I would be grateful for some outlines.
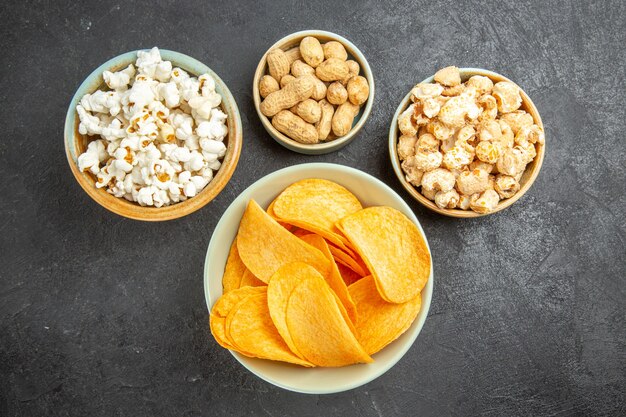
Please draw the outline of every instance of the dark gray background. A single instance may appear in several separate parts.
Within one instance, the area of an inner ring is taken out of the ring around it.
[[[3,2],[1,7],[0,148],[0,236],[2,271],[0,286],[0,416],[159,416],[246,415],[254,416],[535,415],[624,415],[626,382],[625,267],[626,216],[625,119],[626,8],[624,2],[457,2],[297,2],[195,1],[142,2]],[[282,167],[313,161],[333,162],[359,168],[385,181],[409,202],[424,227],[433,252],[436,283],[429,317],[413,348],[391,371],[368,385],[342,394],[321,396],[293,394],[274,387],[251,375],[211,339],[202,287],[203,259],[213,228],[229,203],[252,182]],[[224,79],[238,102],[244,126],[244,148],[234,178],[211,204],[186,218],[157,225],[119,218],[94,203],[78,186],[65,161],[62,132],[67,105],[79,84],[97,66],[122,52],[155,46],[183,52],[207,64]],[[502,73],[519,83],[535,101],[546,125],[547,153],[540,177],[524,198],[507,211],[478,220],[455,220],[432,214],[413,201],[396,180],[387,155],[387,131],[397,104],[415,83],[448,65],[484,67]],[[315,28],[334,31],[353,41],[368,58],[375,75],[376,95],[373,111],[358,139],[340,151],[326,156],[303,156],[281,148],[263,129],[252,106],[251,83],[259,58],[273,42],[294,31]]]

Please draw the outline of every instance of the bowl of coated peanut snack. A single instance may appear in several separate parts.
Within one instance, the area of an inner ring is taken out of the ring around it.
[[[361,51],[347,39],[330,32],[314,30],[309,30],[291,34],[276,42],[263,56],[256,70],[253,82],[253,97],[256,110],[264,127],[277,142],[289,149],[304,154],[323,154],[338,150],[352,141],[370,114],[374,97],[374,82],[370,66]]]
[[[390,158],[396,174],[403,186],[419,203],[438,213],[457,218],[471,218],[495,213],[512,205],[527,192],[539,174],[545,153],[545,137],[543,123],[536,107],[526,93],[516,84],[504,76],[488,70],[450,66],[442,69],[412,88],[398,107],[389,131],[389,144]]]

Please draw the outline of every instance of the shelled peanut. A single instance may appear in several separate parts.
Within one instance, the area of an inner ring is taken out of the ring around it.
[[[480,213],[492,212],[501,200],[513,197],[521,188],[520,182],[528,164],[537,156],[537,147],[544,143],[544,133],[531,114],[523,110],[521,91],[514,83],[506,81],[494,82],[488,77],[475,75],[462,82],[458,67],[445,67],[435,74],[433,83],[420,83],[411,90],[411,105],[398,117],[398,127],[401,133],[397,145],[397,151],[406,180],[440,208],[470,210]]]
[[[271,119],[275,128],[292,139],[304,144],[312,144],[336,139],[349,133],[361,107],[367,102],[369,95],[369,81],[364,77],[359,75],[360,67],[356,61],[348,59],[348,54],[341,42],[331,41],[322,44],[313,36],[303,38],[299,46],[286,51],[274,49],[267,54],[267,73],[259,81],[259,94],[263,100],[260,107],[261,113]]]

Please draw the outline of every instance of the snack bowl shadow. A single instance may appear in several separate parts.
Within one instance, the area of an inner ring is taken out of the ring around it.
[[[365,123],[371,112],[374,99],[375,88],[373,75],[368,62],[364,55],[352,42],[341,36],[331,32],[316,30],[307,30],[290,34],[273,44],[262,57],[255,72],[253,82],[253,99],[255,108],[265,130],[281,145],[293,151],[304,154],[313,155],[325,154],[338,150],[347,145],[354,139]],[[286,51],[298,47],[302,39],[308,36],[316,37],[320,42],[338,41],[343,45],[348,53],[348,58],[356,61],[360,67],[360,74],[368,80],[370,93],[366,103],[362,105],[357,115],[354,119],[351,130],[345,135],[330,141],[313,144],[305,144],[295,141],[277,130],[272,124],[270,119],[261,112],[260,105],[262,100],[259,91],[259,82],[262,76],[268,74],[267,63],[267,56],[270,51],[277,48]]]
[[[416,224],[430,251],[425,234],[416,216],[402,198],[384,183],[368,174],[353,168],[329,163],[309,163],[289,167],[274,172],[258,180],[241,193],[226,210],[215,228],[206,253],[204,272],[204,289],[206,302],[209,312],[222,293],[222,278],[230,246],[237,233],[239,223],[249,201],[253,198],[262,208],[267,208],[271,201],[283,190],[295,181],[310,178],[319,178],[333,181],[347,188],[361,201],[364,207],[373,206],[390,206],[400,211]],[[274,385],[290,391],[312,394],[324,394],[341,392],[359,387],[377,378],[393,367],[407,352],[418,336],[425,322],[431,301],[434,283],[431,260],[431,272],[427,283],[422,292],[422,307],[417,317],[406,332],[379,352],[373,355],[374,362],[369,364],[359,364],[336,368],[306,368],[295,365],[247,357],[231,350],[232,355],[248,370],[260,378]]]
[[[520,190],[510,198],[501,200],[493,211],[486,213],[478,213],[471,210],[453,209],[442,209],[426,197],[406,180],[397,151],[397,144],[401,133],[398,127],[398,118],[407,108],[411,102],[410,91],[404,98],[397,109],[390,126],[388,140],[389,155],[395,174],[402,185],[412,197],[424,206],[433,211],[446,216],[460,218],[475,218],[496,213],[509,207],[520,199],[530,188],[539,174],[544,159],[546,144],[537,143],[535,147],[537,154],[534,160],[528,164],[520,180]],[[480,75],[488,77],[495,83],[502,81],[514,82],[499,74],[488,70],[476,68],[460,68],[461,78],[463,82],[475,75]],[[521,109],[531,114],[535,123],[543,130],[544,127],[538,110],[528,95],[520,88],[522,102]],[[434,75],[420,82],[425,83],[434,82]]]
[[[221,109],[227,116],[228,133],[224,141],[227,149],[220,168],[215,174],[211,182],[197,195],[182,202],[161,207],[144,207],[136,203],[109,194],[102,188],[96,188],[94,174],[79,171],[77,159],[85,151],[89,142],[96,139],[96,136],[81,135],[78,130],[80,121],[76,111],[76,107],[84,95],[102,88],[107,89],[102,76],[104,71],[115,72],[135,63],[138,51],[131,51],[110,59],[92,72],[83,82],[77,90],[70,103],[66,117],[64,131],[65,152],[71,170],[78,183],[91,198],[106,209],[119,215],[136,220],[151,221],[163,221],[183,217],[205,206],[219,194],[233,175],[239,159],[243,140],[241,118],[236,102],[224,82],[208,67],[199,61],[186,55],[173,51],[160,49],[162,59],[171,61],[173,66],[181,68],[194,76],[207,73],[215,79],[216,90],[222,97]]]

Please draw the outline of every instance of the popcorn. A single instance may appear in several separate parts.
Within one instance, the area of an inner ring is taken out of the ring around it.
[[[513,147],[514,143],[514,135],[511,128],[506,121],[502,120],[497,120],[498,124],[499,123],[502,134],[497,140],[498,142],[502,144],[504,148],[509,148]]]
[[[206,96],[196,96],[187,101],[189,105],[192,109],[192,115],[197,118],[209,119],[211,114],[212,109],[220,105],[221,103],[221,96],[215,92],[211,92]]]
[[[488,141],[481,141],[476,147],[476,157],[481,161],[490,164],[495,164],[500,156],[500,149],[498,145]]]
[[[439,111],[440,111],[441,105],[439,101],[435,99],[431,98],[428,98],[423,100],[423,107],[422,111],[427,118],[432,118],[438,115]]]
[[[207,185],[210,180],[202,176],[197,175],[192,177],[191,176],[190,182],[194,184],[196,188],[197,189],[202,189]]]
[[[123,70],[113,73],[109,71],[104,71],[103,78],[108,87],[113,90],[125,90],[130,83],[131,78],[135,76],[135,68],[131,63],[128,67]]]
[[[206,180],[210,182],[213,178],[213,172],[212,168],[208,167],[205,167],[199,171],[199,174]],[[207,165],[211,165],[214,163],[210,163]]]
[[[98,174],[100,161],[96,152],[91,152],[87,151],[78,157],[78,164],[79,170],[84,172],[89,170],[93,175]]]
[[[227,115],[218,108],[215,108],[211,110],[210,121],[220,122],[221,123],[225,123],[226,119],[227,119]]]
[[[447,151],[443,157],[442,163],[444,167],[450,170],[458,170],[472,162],[473,156],[472,154],[462,147],[458,146],[454,146],[453,148]]]
[[[505,175],[500,174],[496,176],[495,181],[494,190],[499,194],[500,198],[509,198],[513,196],[520,189],[520,185],[518,181],[513,177]]]
[[[489,175],[485,170],[476,169],[475,170],[462,172],[456,179],[456,186],[459,192],[466,195],[470,195],[482,192],[488,188],[489,182]]]
[[[502,115],[501,120],[504,120],[510,127],[515,136],[521,129],[527,129],[531,128],[534,124],[533,117],[529,114],[522,110],[518,110],[513,112],[504,114]]]
[[[440,147],[441,151],[446,152],[450,150],[454,147],[456,143],[456,139],[454,137],[450,137],[446,139],[441,141]]]
[[[406,161],[409,166],[413,166],[420,170],[425,172],[430,171],[437,168],[441,165],[443,157],[441,153],[437,151],[438,152],[426,153],[417,153],[413,156],[408,158]]]
[[[185,169],[189,171],[197,171],[201,169],[204,165],[204,159],[201,153],[197,151],[192,151],[189,159],[184,165]]]
[[[430,123],[426,126],[428,132],[432,134],[439,140],[443,141],[447,139],[452,137],[455,132],[454,128],[448,126],[437,120]]]
[[[413,135],[401,135],[397,146],[397,150],[400,160],[404,160],[416,154],[416,145],[418,140],[417,136]]]
[[[480,95],[486,94],[490,94],[492,90],[494,85],[492,81],[488,77],[476,75],[471,77],[470,77],[466,83],[467,86],[476,88],[476,89]]]
[[[159,139],[162,141],[170,144],[176,141],[176,137],[174,128],[169,124],[167,123],[162,123],[160,126],[160,132]]]
[[[193,134],[187,138],[184,142],[185,146],[186,147],[191,150],[200,150],[199,139],[200,138],[196,135]]]
[[[147,186],[140,189],[136,197],[136,202],[142,206],[151,206],[155,205],[154,202],[153,195],[155,190],[151,186]]]
[[[222,141],[228,132],[227,128],[223,122],[211,120],[201,122],[196,129],[196,133],[199,137]]]
[[[536,156],[537,155],[536,150],[534,145],[528,142],[525,142],[521,144],[514,147],[514,149],[519,151],[522,155],[525,163],[527,164],[531,162]]]
[[[461,83],[460,73],[458,68],[454,66],[450,66],[442,69],[436,72],[434,76],[434,80],[438,83],[444,86],[455,86]]]
[[[453,174],[449,171],[441,168],[437,168],[437,169],[427,172],[423,175],[422,180],[422,189],[433,191],[448,191],[453,189],[456,179]]]
[[[498,111],[502,113],[508,113],[517,110],[521,106],[522,100],[519,89],[516,85],[510,82],[502,81],[494,85],[492,94],[497,102]]]
[[[129,91],[128,98],[128,103],[133,105],[133,110],[130,111],[127,117],[130,119],[137,111],[141,111],[156,99],[156,95],[153,89],[153,83],[149,81],[136,81],[132,87]]]
[[[478,126],[477,135],[481,141],[488,141],[499,140],[502,135],[502,130],[499,123],[495,120],[489,120],[481,122]]]
[[[191,178],[191,174],[192,175],[190,171],[183,171],[178,175],[179,183],[183,185],[189,182]]]
[[[457,208],[464,210],[469,210],[470,208],[471,196],[463,195],[465,194],[459,194],[459,199],[457,203]]]
[[[157,66],[162,60],[159,51],[157,47],[153,47],[150,51],[138,51],[136,65],[140,74],[142,74],[150,78],[155,78],[155,74],[157,70]]]
[[[544,133],[538,125],[534,125],[529,127],[523,127],[519,130],[515,136],[514,141],[516,144],[521,145],[529,142],[533,144],[538,143],[543,144],[545,137]]]
[[[479,160],[475,160],[468,166],[470,171],[477,169],[480,169],[486,171],[487,173],[491,173],[492,172],[494,168],[494,164],[490,164]]]
[[[473,126],[466,125],[457,132],[457,142],[454,144],[466,150],[467,152],[472,153],[475,151],[475,147],[473,145],[476,141],[476,132]]]
[[[432,201],[434,201],[435,198],[438,191],[436,190],[430,190],[422,188],[422,195],[423,195],[427,198]]]
[[[179,68],[174,68],[171,73],[171,81],[172,81],[178,85],[183,81],[190,78],[189,74],[185,71]]]
[[[154,191],[153,198],[154,206],[158,208],[159,207],[161,207],[170,203],[170,199],[166,191],[164,190],[159,190],[155,192]]]
[[[205,138],[200,139],[200,146],[204,152],[206,152],[217,155],[219,157],[223,157],[226,151],[226,147],[223,142],[216,140]]]
[[[190,181],[186,183],[183,189],[184,194],[188,197],[192,197],[196,195],[197,189],[194,183]]]
[[[408,182],[417,187],[421,186],[421,181],[423,177],[424,172],[412,166],[406,166],[404,161],[402,166],[406,174],[405,178]]]
[[[416,152],[423,153],[432,153],[439,152],[439,142],[432,134],[426,133],[419,136],[416,147]]]
[[[413,102],[423,99],[434,98],[440,96],[444,89],[441,85],[434,83],[422,83],[415,86],[411,91],[411,98]]]
[[[448,87],[443,90],[442,95],[442,96],[447,97],[457,96],[464,92],[465,90],[465,85],[461,84],[459,84],[459,85]]]
[[[456,207],[459,201],[459,195],[456,190],[453,189],[448,191],[440,191],[436,193],[434,201],[437,206],[441,208],[447,208],[451,209]]]
[[[166,83],[161,83],[157,88],[158,95],[161,99],[165,101],[166,107],[173,108],[179,105],[180,101],[180,93],[177,86],[175,82],[170,82]]]
[[[215,82],[209,74],[202,74],[196,78],[179,68],[172,68],[171,62],[163,61],[157,48],[147,51],[139,51],[135,64],[117,72],[104,71],[103,76],[109,91],[99,90],[83,97],[77,107],[80,134],[98,136],[78,158],[78,168],[95,176],[97,188],[104,188],[113,196],[135,202],[142,206],[161,207],[187,200],[201,192],[214,177],[214,171],[219,170],[227,148],[223,142],[228,133],[227,116],[219,107],[222,98],[215,90]]]
[[[154,76],[155,79],[165,84],[170,78],[172,69],[172,65],[170,61],[162,61],[156,65]]]
[[[98,90],[92,94],[87,94],[80,99],[80,105],[87,111],[97,113],[108,113],[108,108],[106,104],[108,98],[106,92]]]
[[[500,199],[498,193],[493,190],[489,189],[480,194],[475,194],[471,196],[470,201],[470,208],[476,212],[484,214],[489,212],[493,210],[497,205]]]
[[[219,170],[221,166],[221,161],[216,159],[215,161],[211,161],[207,162],[207,167],[212,170],[215,171]]]
[[[199,85],[200,87],[199,81],[195,78],[191,77],[183,80],[178,84],[178,87],[182,97],[186,101],[188,101],[195,97],[199,96]]]
[[[417,135],[417,130],[412,121],[413,113],[414,111],[412,106],[410,106],[398,117],[398,125],[400,130],[403,135]]]
[[[477,102],[482,109],[482,111],[478,118],[481,121],[488,120],[492,120],[496,119],[498,113],[497,102],[493,96],[487,94],[480,97]]]
[[[202,97],[208,97],[214,93],[216,85],[214,79],[207,74],[204,74],[198,77],[199,86]],[[221,102],[221,95],[220,100]]]
[[[100,120],[98,117],[91,114],[80,104],[77,107],[77,114],[78,112],[80,122],[79,127],[79,133],[85,135],[96,135],[102,133],[102,128],[100,125]]]

